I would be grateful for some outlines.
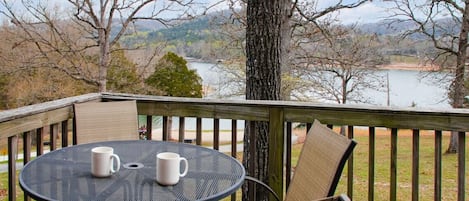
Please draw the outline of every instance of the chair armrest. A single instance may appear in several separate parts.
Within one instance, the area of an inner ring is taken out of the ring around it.
[[[273,194],[277,201],[281,201],[281,199],[279,197],[272,188],[263,182],[253,177],[249,176],[245,176],[245,180],[248,181],[250,181],[261,185],[265,188],[271,193]]]

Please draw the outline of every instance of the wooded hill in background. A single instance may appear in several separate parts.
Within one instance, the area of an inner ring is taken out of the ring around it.
[[[217,54],[216,49],[224,49],[223,45],[230,39],[220,32],[222,19],[226,19],[226,14],[219,13],[215,13],[205,16],[199,17],[190,21],[179,24],[180,25],[166,27],[157,22],[140,23],[135,26],[138,34],[134,34],[126,37],[122,40],[122,44],[127,47],[154,46],[165,44],[164,51],[172,51],[184,56],[199,59],[204,61],[211,62],[221,59],[225,59],[230,55],[224,54]],[[414,34],[411,38],[403,39],[399,35],[412,26],[410,23],[403,22],[391,24],[388,21],[384,20],[380,22],[345,26],[355,26],[365,34],[374,34],[378,36],[383,40],[393,40],[392,45],[388,47],[386,52],[390,57],[390,59],[397,59],[397,62],[409,62],[409,57],[417,57],[421,56],[423,51],[427,51],[432,48],[423,35]],[[451,27],[451,24],[442,18],[441,23]],[[402,56],[408,59],[400,58],[395,56]],[[242,54],[239,51],[234,54]]]

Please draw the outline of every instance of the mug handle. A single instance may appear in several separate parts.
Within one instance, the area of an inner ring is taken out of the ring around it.
[[[113,165],[112,167],[111,165],[111,170],[110,168],[111,173],[115,173],[119,171],[120,169],[120,159],[118,155],[114,154],[112,154],[110,159],[116,161],[117,165],[117,167],[115,170]]]
[[[187,174],[188,170],[188,162],[186,158],[182,157],[179,158],[180,162],[183,161],[185,165],[185,169],[184,169],[183,173],[182,173],[178,176],[183,177]]]

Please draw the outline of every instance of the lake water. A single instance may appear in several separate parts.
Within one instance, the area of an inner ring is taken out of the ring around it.
[[[406,107],[411,107],[413,104],[415,107],[430,108],[451,108],[451,107],[448,101],[446,88],[449,86],[450,81],[442,82],[440,79],[445,75],[441,73],[433,73],[433,75],[429,76],[424,73],[418,71],[400,70],[385,70],[380,73],[389,75],[389,84],[390,92],[389,94],[391,106]],[[376,105],[387,105],[387,92],[379,92],[368,90],[365,94],[373,100]]]
[[[435,83],[435,79],[430,76],[422,77],[422,73],[417,71],[397,70],[383,70],[379,72],[383,75],[389,74],[389,97],[391,106],[405,107],[409,107],[413,105],[417,107],[430,108],[451,108],[446,97],[446,92],[445,88],[448,84],[440,83],[439,85]],[[189,62],[189,68],[196,69],[203,80],[203,85],[218,88],[218,83],[220,79],[223,79],[223,75],[218,74],[214,68],[215,64],[195,62]],[[387,105],[387,92],[380,92],[372,90],[366,90],[364,93],[366,97],[370,99],[374,105]],[[186,118],[185,123],[185,128],[188,130],[195,130],[195,118]],[[220,120],[220,129],[225,130],[231,129],[231,120]],[[202,124],[204,129],[213,129],[213,120],[209,119],[203,119]],[[178,129],[178,118],[173,118],[172,129]],[[161,127],[161,119],[159,120],[155,119],[155,128]],[[244,121],[238,121],[238,128],[240,129],[244,128]],[[444,75],[436,75],[436,77],[440,77]]]
[[[423,73],[418,71],[398,70],[381,70],[379,74],[384,75],[389,74],[389,97],[391,106],[405,107],[409,107],[414,104],[417,107],[432,108],[450,108],[446,95],[447,93],[445,87],[447,87],[449,83],[444,83],[440,82],[437,85],[434,77],[440,77],[444,76],[440,73],[434,76],[423,76]],[[202,77],[204,86],[213,86],[217,88],[219,80],[223,79],[223,75],[218,75],[214,69],[214,64],[194,62],[189,62],[189,68],[196,69],[200,76]],[[387,106],[387,92],[383,91],[365,90],[364,95],[369,98],[374,105],[378,105]]]

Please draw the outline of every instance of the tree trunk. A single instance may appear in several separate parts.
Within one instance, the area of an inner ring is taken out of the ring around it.
[[[456,131],[451,131],[449,146],[446,152],[447,153],[457,153],[458,151],[458,132]]]
[[[109,65],[110,57],[110,49],[109,42],[106,38],[106,34],[104,29],[100,29],[99,32],[99,39],[100,52],[99,71],[98,80],[99,88],[99,92],[106,92],[107,78],[107,69]]]
[[[465,5],[465,10],[463,14],[460,34],[459,35],[458,51],[457,58],[457,63],[455,75],[450,91],[451,91],[450,99],[452,100],[452,108],[461,108],[463,107],[465,92],[465,67],[468,42],[469,26],[469,5],[467,2]],[[452,131],[449,145],[447,153],[457,153],[458,139],[458,131]]]
[[[289,39],[289,15],[291,3],[289,0],[248,0],[247,5],[246,51],[247,56],[246,69],[246,99],[251,100],[280,100],[281,92],[281,69],[285,61],[286,51]],[[268,132],[269,124],[266,122],[247,122],[246,126],[243,162],[245,166],[248,175],[255,177],[268,184],[268,168],[269,164],[268,153],[269,148],[268,144],[269,138]],[[258,189],[249,189],[249,193],[256,193],[255,197],[251,198],[253,200],[268,200],[268,191],[258,185]],[[243,200],[249,200],[246,186],[243,190]],[[255,151],[251,149],[255,147]]]

